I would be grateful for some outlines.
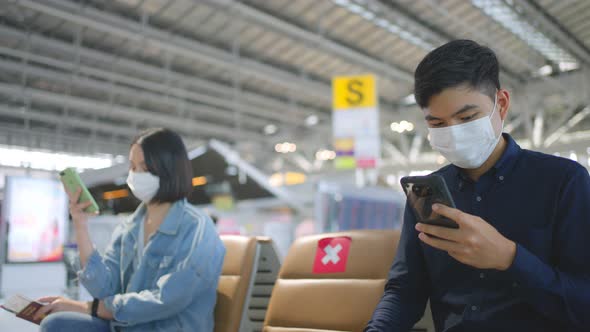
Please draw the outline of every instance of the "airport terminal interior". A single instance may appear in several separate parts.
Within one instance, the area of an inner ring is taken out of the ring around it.
[[[498,56],[501,87],[510,92],[510,108],[502,128],[523,148],[572,160],[590,169],[590,0],[0,0],[0,304],[17,294],[33,299],[54,294],[91,302],[93,297],[78,280],[76,234],[68,210],[68,197],[60,181],[60,173],[68,167],[76,172],[101,211],[88,220],[89,235],[99,253],[107,249],[116,226],[128,220],[140,203],[127,184],[131,143],[138,134],[151,128],[167,128],[181,135],[193,173],[188,201],[210,218],[226,249],[215,309],[215,332],[283,331],[278,327],[338,331],[362,331],[381,296],[395,255],[406,208],[406,195],[399,181],[405,176],[425,176],[451,163],[430,145],[429,128],[414,94],[414,70],[429,52],[455,39],[469,39],[492,49]],[[0,331],[39,331],[38,326],[0,309]],[[435,332],[429,310],[413,330]],[[535,191],[543,187],[544,179],[539,178]],[[326,313],[326,305],[342,315]]]

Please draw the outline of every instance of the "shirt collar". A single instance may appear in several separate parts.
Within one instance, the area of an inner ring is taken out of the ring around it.
[[[179,227],[182,220],[182,214],[184,210],[185,205],[187,204],[186,199],[182,199],[177,201],[173,203],[168,212],[164,220],[160,226],[158,232],[169,235],[176,235]],[[146,203],[141,203],[129,220],[132,223],[131,227],[132,233],[137,232],[138,230],[139,223],[144,221],[145,216],[146,212]]]
[[[519,157],[522,150],[520,147],[509,134],[503,132],[503,136],[506,141],[507,145],[505,150],[503,154],[496,164],[492,167],[496,170],[496,175],[501,176],[506,176],[513,168],[515,164]]]
[[[163,222],[160,226],[158,230],[161,233],[169,235],[176,235],[181,222],[182,222],[182,213],[183,215],[185,205],[187,204],[186,199],[182,199],[175,202],[170,208]]]
[[[495,172],[495,175],[502,178],[502,179],[512,170],[518,159],[522,150],[520,147],[508,133],[504,133],[502,134],[506,142],[506,148],[500,159],[496,163],[492,168]],[[472,181],[468,177],[461,172],[459,167],[452,165],[452,169],[453,177],[458,179],[460,188],[462,185],[462,181]]]

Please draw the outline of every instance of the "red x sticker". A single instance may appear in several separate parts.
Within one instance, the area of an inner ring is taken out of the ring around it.
[[[313,273],[320,274],[345,272],[351,243],[351,237],[334,237],[332,238],[325,238],[318,241],[318,246],[316,253],[313,269]]]

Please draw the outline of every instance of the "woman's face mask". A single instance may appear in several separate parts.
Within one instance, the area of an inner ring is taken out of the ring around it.
[[[159,177],[149,172],[146,167],[143,152],[141,148],[138,144],[133,144],[130,151],[130,157],[129,157],[131,168],[126,181],[134,196],[143,202],[148,203],[151,201],[158,191],[160,186],[160,181]]]
[[[151,201],[156,194],[159,188],[160,182],[159,177],[152,174],[148,172],[140,172],[130,171],[127,180],[127,184],[131,190],[135,197],[136,197],[143,202],[147,203]]]

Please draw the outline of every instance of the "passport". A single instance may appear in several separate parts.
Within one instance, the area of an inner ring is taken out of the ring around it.
[[[4,304],[0,305],[3,309],[15,314],[18,317],[39,325],[42,319],[36,320],[34,318],[35,312],[45,305],[44,304],[28,299],[21,295],[14,295],[5,302]]]

